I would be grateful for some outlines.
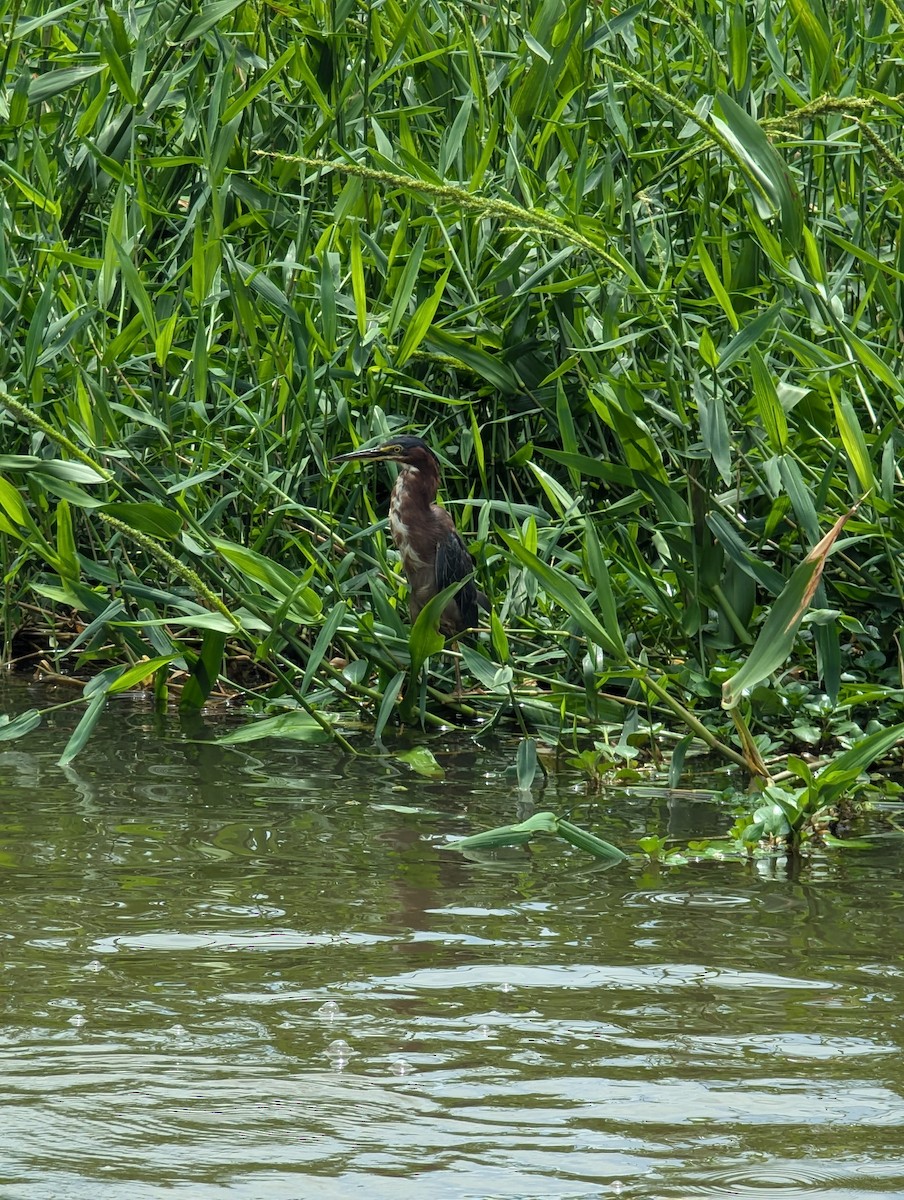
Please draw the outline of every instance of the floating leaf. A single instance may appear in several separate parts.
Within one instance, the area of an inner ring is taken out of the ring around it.
[[[553,834],[557,832],[558,819],[553,812],[544,811],[536,814],[522,823],[503,826],[472,835],[449,844],[446,848],[456,850],[494,849],[502,846],[527,842],[538,832]]]
[[[428,748],[421,746],[400,753],[395,756],[398,760],[410,766],[416,773],[429,778],[443,778],[445,773],[441,766]]]
[[[330,734],[321,725],[305,712],[293,711],[270,718],[253,721],[229,733],[217,737],[214,742],[219,745],[237,745],[250,743],[269,738],[280,738],[302,741],[321,741],[328,740]]]
[[[42,724],[43,715],[40,710],[30,709],[19,714],[11,720],[6,714],[0,717],[0,742],[15,740],[38,728]]]

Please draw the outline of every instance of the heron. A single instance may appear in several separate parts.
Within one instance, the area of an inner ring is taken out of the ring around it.
[[[432,597],[456,581],[467,580],[444,608],[439,621],[439,632],[451,639],[478,624],[478,607],[489,608],[489,601],[469,577],[475,569],[475,564],[447,511],[436,503],[440,480],[440,461],[424,440],[415,436],[399,435],[371,448],[361,449],[334,457],[331,461],[339,463],[351,461],[399,463],[400,469],[391,492],[389,508],[389,528],[410,588],[410,612],[412,623]]]

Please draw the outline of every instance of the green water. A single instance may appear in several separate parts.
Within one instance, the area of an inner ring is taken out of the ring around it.
[[[793,879],[782,864],[691,866],[657,872],[633,862],[607,871],[552,841],[477,863],[442,849],[448,838],[528,816],[503,774],[516,742],[481,747],[462,734],[430,742],[446,778],[428,782],[393,762],[346,758],[331,748],[265,742],[238,750],[191,743],[178,723],[123,703],[111,712],[73,769],[54,765],[75,718],[64,715],[20,741],[0,745],[0,998],[0,1196],[23,1200],[141,1200],[182,1194],[196,1200],[344,1198],[787,1197],[904,1195],[902,1024],[904,919],[899,851],[815,858]],[[576,776],[563,775],[537,799],[628,848],[642,832],[717,833],[727,824],[715,803],[615,792],[588,804]],[[2,711],[19,711],[37,700],[28,688],[9,683],[0,694]]]

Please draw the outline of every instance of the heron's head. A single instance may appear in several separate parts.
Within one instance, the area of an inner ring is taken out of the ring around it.
[[[381,462],[396,462],[420,469],[427,467],[438,472],[439,468],[439,460],[424,440],[415,436],[399,435],[373,447],[360,449],[334,457],[331,461],[339,463],[350,461]]]

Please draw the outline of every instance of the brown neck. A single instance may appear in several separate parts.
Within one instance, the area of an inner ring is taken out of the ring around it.
[[[439,485],[439,471],[432,461],[417,467],[406,464],[402,464],[392,492],[404,497],[406,501],[414,501],[419,505],[428,507],[435,502]]]

